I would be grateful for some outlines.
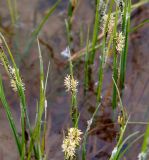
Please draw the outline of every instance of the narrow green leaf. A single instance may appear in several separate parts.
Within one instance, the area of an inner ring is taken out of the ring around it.
[[[10,127],[13,133],[15,140],[19,153],[20,157],[22,153],[22,151],[21,145],[20,141],[16,126],[15,125],[15,124],[11,111],[6,99],[3,87],[1,76],[0,77],[0,98],[4,107],[7,117],[7,118],[9,122]]]
[[[115,23],[113,37],[113,77],[116,83],[117,83],[118,75],[118,65],[117,58],[116,43],[117,30],[118,16],[118,7],[116,10]],[[117,105],[117,92],[116,87],[117,86],[113,85],[113,92],[112,101],[112,105],[113,109],[115,109]]]
[[[127,55],[128,49],[128,38],[130,27],[130,23],[131,7],[131,0],[129,0],[125,2],[124,13],[122,25],[122,31],[124,36],[125,34],[125,45],[121,56],[120,65],[120,87],[123,91],[125,78],[126,68]]]
[[[90,63],[93,64],[95,53],[96,49],[95,51],[95,47],[97,42],[97,37],[98,37],[100,20],[99,17],[100,19],[99,10],[100,0],[96,0],[96,10],[95,17],[94,28],[93,32],[92,47],[92,53],[90,59]]]
[[[33,32],[30,40],[28,41],[24,51],[24,57],[23,55],[22,59],[29,54],[29,51],[32,45],[36,39],[39,33],[47,21],[48,19],[55,10],[61,1],[62,0],[57,0],[57,2],[49,9],[47,13],[37,27]]]

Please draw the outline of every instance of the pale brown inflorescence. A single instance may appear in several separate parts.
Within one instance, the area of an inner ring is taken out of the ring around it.
[[[25,90],[25,87],[23,81],[22,83],[22,79],[20,83],[17,79],[17,78],[15,69],[10,66],[8,66],[8,70],[10,78],[10,83],[13,90],[15,93],[17,90],[17,85],[22,87],[23,90]]]
[[[65,156],[66,159],[73,160],[74,156],[75,158],[75,153],[76,149],[79,145],[81,140],[81,137],[79,137],[83,134],[82,133],[79,129],[75,128],[70,128],[68,131],[68,135],[64,138],[62,146],[62,151],[64,152]]]
[[[108,19],[108,15],[107,14],[103,16],[103,26],[102,27],[103,32],[105,32],[105,29],[106,29],[106,24],[107,24],[107,33],[108,33],[108,35],[111,35],[113,31],[113,28],[114,28],[114,21],[115,21],[115,17],[113,16],[113,14],[110,15],[109,19]],[[107,22],[108,21],[108,22]],[[108,24],[107,23],[108,23]]]
[[[72,75],[67,75],[64,80],[64,84],[66,88],[66,92],[67,91],[77,92],[77,89],[78,81],[76,80],[72,77],[70,76]]]
[[[116,48],[119,53],[121,53],[124,47],[125,38],[122,33],[123,32],[119,32],[118,34],[117,32],[116,41]]]
[[[20,82],[17,78],[17,76],[15,68],[14,68],[10,65],[6,55],[5,54],[2,48],[0,48],[0,59],[2,62],[2,64],[5,68],[6,69],[10,79],[10,84],[14,92],[18,91],[17,90],[17,85],[21,87],[22,87],[23,90],[25,90],[25,86],[20,77]],[[19,73],[19,70],[18,71]]]

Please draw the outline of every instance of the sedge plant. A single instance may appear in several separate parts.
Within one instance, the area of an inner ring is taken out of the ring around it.
[[[68,19],[65,20],[67,35],[68,46],[63,53],[68,59],[69,67],[69,73],[64,80],[64,85],[71,98],[70,109],[70,115],[72,123],[63,139],[62,148],[65,160],[72,160],[77,158],[77,150],[81,144],[82,139],[82,160],[87,160],[87,155],[86,150],[89,131],[96,115],[100,109],[102,101],[101,95],[104,83],[104,75],[109,59],[112,59],[112,96],[111,102],[114,113],[116,109],[120,110],[120,114],[118,117],[118,123],[120,126],[117,143],[111,154],[110,160],[119,160],[132,145],[144,135],[138,135],[140,132],[135,132],[124,138],[127,126],[130,122],[122,102],[122,98],[125,85],[125,80],[128,48],[128,43],[129,33],[136,30],[148,22],[148,20],[144,20],[141,24],[130,30],[130,21],[131,11],[143,4],[147,2],[146,0],[138,2],[137,4],[132,5],[130,0],[96,0],[94,24],[92,34],[92,39],[90,40],[90,36],[91,27],[88,27],[87,39],[85,48],[80,53],[85,56],[84,71],[85,71],[84,78],[84,93],[88,92],[93,74],[92,69],[94,65],[98,51],[100,52],[98,62],[98,79],[96,91],[96,103],[95,110],[89,121],[88,121],[86,129],[84,133],[79,129],[79,118],[80,116],[77,99],[78,87],[79,82],[75,78],[73,62],[73,36],[72,32],[74,12],[78,4],[78,0],[69,0],[68,15]],[[3,35],[0,33],[1,42],[5,45],[0,47],[0,59],[2,64],[8,75],[12,89],[18,96],[20,104],[21,136],[19,136],[16,124],[8,102],[6,98],[2,78],[0,75],[0,98],[6,113],[7,118],[15,140],[19,155],[21,160],[30,160],[33,158],[37,160],[44,160],[48,159],[45,152],[46,146],[46,140],[45,140],[47,124],[47,103],[46,92],[50,61],[49,63],[47,72],[45,77],[44,70],[44,64],[42,56],[40,44],[38,38],[37,38],[45,23],[61,1],[62,0],[58,0],[49,10],[46,15],[32,33],[31,38],[27,43],[24,52],[23,58],[28,54],[33,42],[37,39],[37,43],[39,56],[40,72],[40,87],[39,100],[37,103],[37,112],[34,126],[31,125],[29,118],[25,93],[25,85],[22,80],[21,75],[13,57],[13,55]],[[140,159],[148,156],[148,146],[149,128],[148,125],[145,133],[141,151],[138,156]],[[17,18],[17,1],[14,0],[15,3],[11,3],[11,1],[7,0],[8,5],[11,17],[12,24],[15,25]],[[130,143],[127,143],[135,136],[139,136]],[[83,37],[81,40],[81,47],[83,43]],[[29,138],[25,137],[27,133]],[[127,144],[126,148],[123,147]]]
[[[14,119],[11,112],[10,107],[8,103],[6,98],[2,81],[2,78],[0,78],[0,98],[4,107],[10,126],[11,129],[13,133],[18,150],[20,158],[22,160],[26,159],[29,160],[33,157],[36,159],[44,160],[46,159],[45,150],[45,142],[46,122],[44,125],[44,130],[42,133],[42,121],[46,121],[47,107],[46,93],[47,81],[49,69],[46,76],[46,80],[44,79],[43,64],[39,41],[38,42],[39,55],[40,63],[40,98],[37,108],[38,106],[37,121],[36,119],[34,128],[32,128],[30,122],[28,113],[27,108],[27,104],[25,96],[25,85],[23,82],[16,64],[11,51],[2,34],[0,32],[0,36],[4,45],[5,46],[0,48],[0,59],[9,77],[11,86],[13,91],[17,93],[20,101],[21,123],[21,137],[19,137],[18,132],[18,130],[15,124]],[[10,60],[8,58],[4,49],[4,47],[6,47]],[[28,134],[29,139],[26,138],[26,134]],[[43,115],[45,115],[44,120],[43,119]]]

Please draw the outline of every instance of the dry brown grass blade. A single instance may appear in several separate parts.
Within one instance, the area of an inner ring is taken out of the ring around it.
[[[80,57],[84,55],[86,50],[86,47],[82,49],[72,55],[70,59],[73,61],[74,60],[75,60]],[[103,33],[101,33],[98,37],[98,41],[101,40],[102,36],[103,38]]]

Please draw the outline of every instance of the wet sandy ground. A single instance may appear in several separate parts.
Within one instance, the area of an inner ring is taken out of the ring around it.
[[[41,44],[45,64],[47,68],[49,58],[51,62],[50,74],[48,84],[47,96],[48,100],[48,123],[47,146],[48,160],[59,160],[63,159],[63,154],[61,151],[61,147],[63,132],[70,124],[68,123],[69,119],[69,96],[65,92],[63,84],[63,78],[68,72],[66,61],[60,56],[60,52],[67,46],[65,26],[64,20],[66,16],[67,1],[64,1],[57,9],[55,13],[51,16],[40,34],[40,38],[42,42],[47,42]],[[149,111],[148,105],[149,105],[149,58],[148,50],[149,42],[148,38],[149,36],[149,25],[146,25],[130,35],[130,39],[128,57],[127,71],[125,93],[123,100],[128,112],[131,116],[130,121],[142,121],[147,122],[149,119],[148,115]],[[19,47],[16,51],[11,33],[9,14],[5,1],[4,0],[0,2],[0,15],[2,20],[2,24],[1,28],[4,29],[8,42],[14,53],[16,59],[22,56],[23,49],[31,32],[45,14],[46,11],[54,1],[45,0],[43,4],[43,0],[24,0],[18,1],[20,23],[17,27],[17,33],[19,33],[18,39],[19,43]],[[106,84],[103,91],[105,101],[103,103],[103,109],[96,118],[96,122],[93,126],[89,137],[87,155],[88,160],[107,160],[115,144],[115,137],[117,133],[117,125],[111,124],[112,122],[111,106],[109,102],[110,96],[106,91]],[[35,111],[36,101],[38,97],[39,85],[39,66],[37,44],[35,43],[33,48],[31,49],[27,58],[17,62],[20,66],[20,71],[25,82],[26,86],[26,94],[28,103],[31,122],[34,124]],[[18,158],[16,147],[2,106],[0,106],[0,160],[17,160]],[[84,32],[86,35],[87,25],[93,23],[93,4],[89,1],[82,0],[76,12],[76,15],[74,19],[73,36],[74,34],[75,52],[81,48],[78,44],[79,34],[79,30],[82,22]],[[76,66],[75,75],[80,82],[79,89],[79,106],[81,114],[80,123],[80,129],[85,130],[87,121],[90,117],[94,109],[94,104],[95,96],[91,91],[86,98],[82,98],[82,89],[83,81],[82,72],[77,72],[83,68],[83,66],[77,63]],[[10,89],[8,79],[8,78],[1,68],[1,72],[5,81],[5,89],[7,93],[7,97],[16,121],[18,128],[20,128],[19,121],[19,107],[17,97]],[[137,25],[149,15],[148,5],[141,7],[133,13],[132,20],[132,27]],[[131,160],[137,159],[137,156],[141,141],[139,141],[128,151],[126,159]],[[127,133],[126,136],[138,130],[143,133],[145,126],[143,125],[128,125]]]

